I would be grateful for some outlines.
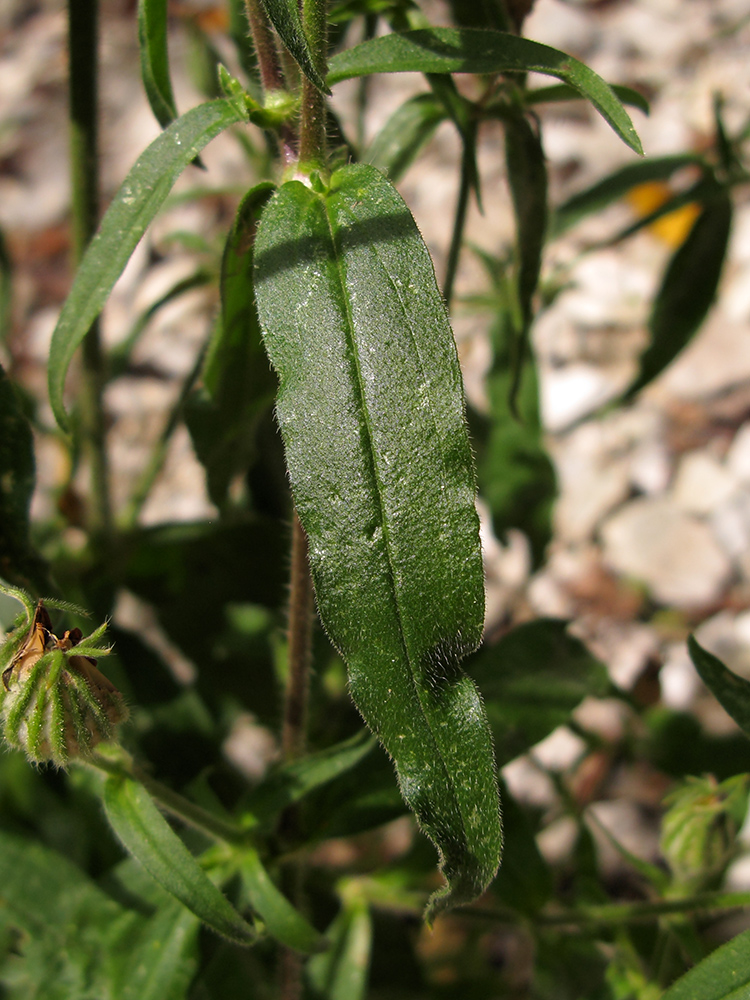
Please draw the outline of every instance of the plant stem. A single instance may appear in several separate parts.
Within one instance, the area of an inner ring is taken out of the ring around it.
[[[325,97],[307,78],[303,76],[300,133],[300,163],[305,168],[313,167],[322,168],[326,162],[326,110]],[[325,77],[327,61],[327,25],[325,0],[303,0],[302,20],[305,33],[309,42],[317,65],[321,71],[321,75]]]
[[[283,89],[283,80],[281,74],[274,35],[264,10],[260,4],[259,0],[245,0],[246,11],[259,68],[262,87],[266,93],[273,90]]]
[[[459,189],[454,218],[454,223],[446,270],[443,292],[446,307],[450,309],[453,296],[455,280],[460,252],[462,245],[471,186],[472,164],[472,151],[467,141],[463,139]]]
[[[312,630],[312,589],[308,561],[307,539],[296,511],[293,516],[288,629],[288,672],[284,704],[284,714],[282,736],[282,746],[285,759],[292,760],[302,755],[305,751],[311,638]]]
[[[98,0],[69,0],[68,11],[70,68],[69,73],[70,152],[72,187],[72,236],[74,262],[79,263],[98,223],[98,9]],[[102,401],[105,378],[105,370],[98,323],[94,322],[84,339],[82,354],[83,368],[80,413],[82,438],[88,455],[91,471],[91,485],[89,493],[89,526],[92,537],[99,538],[106,543],[111,539],[112,527],[108,461],[106,449],[106,424]]]

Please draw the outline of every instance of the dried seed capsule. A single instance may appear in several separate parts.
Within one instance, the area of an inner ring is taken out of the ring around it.
[[[97,668],[95,658],[73,652],[83,638],[78,628],[66,631],[60,639],[51,631],[51,620],[41,600],[37,606],[27,635],[2,675],[2,707],[0,714],[4,735],[10,744],[25,751],[30,760],[40,763],[50,761],[63,768],[72,759],[89,754],[97,744],[114,737],[117,726],[127,718],[128,711],[121,693]]]

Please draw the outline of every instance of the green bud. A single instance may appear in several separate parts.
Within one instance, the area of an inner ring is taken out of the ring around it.
[[[88,756],[99,743],[114,738],[117,728],[129,715],[120,691],[97,669],[97,660],[78,649],[83,640],[80,629],[68,630],[60,639],[53,633],[50,619],[43,602],[39,601],[28,629],[19,635],[14,634],[4,648],[11,648],[10,662],[2,673],[0,720],[5,737],[12,746],[23,750],[31,762],[49,762],[63,768],[74,758]],[[107,649],[96,649],[97,655],[107,654]],[[99,638],[103,628],[89,638]]]

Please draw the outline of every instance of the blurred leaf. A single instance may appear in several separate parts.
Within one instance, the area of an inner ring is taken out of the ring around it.
[[[244,850],[240,858],[240,871],[245,892],[252,907],[262,919],[269,934],[285,946],[305,954],[311,954],[325,949],[327,944],[325,940],[291,904],[275,885],[264,868],[257,853],[252,850]]]
[[[367,41],[333,56],[330,62],[328,82],[332,85],[342,80],[381,72],[466,73],[480,74],[537,72],[556,77],[569,84],[589,100],[626,144],[640,154],[643,149],[629,117],[609,86],[589,68],[574,58],[548,46],[517,36],[489,30],[470,29],[431,28],[390,34]]]
[[[539,911],[550,898],[553,891],[553,879],[551,869],[539,851],[532,826],[524,812],[505,785],[501,783],[501,799],[503,806],[503,823],[505,843],[503,863],[492,886],[492,894],[506,904],[523,913],[531,915]]]
[[[167,14],[168,0],[138,0],[138,34],[142,80],[152,110],[160,125],[165,128],[178,117],[170,77],[167,38]]]
[[[89,245],[79,268],[71,291],[64,305],[53,334],[49,358],[49,383],[50,401],[58,423],[65,429],[68,425],[63,399],[66,374],[75,351],[101,310],[113,286],[138,243],[177,179],[202,148],[228,127],[247,120],[247,112],[239,102],[223,98],[194,108],[175,121],[155,139],[134,165],[109,207],[95,236]]]
[[[525,91],[523,97],[525,105],[530,107],[542,103],[555,103],[567,101],[574,99],[581,99],[582,95],[571,86],[567,84],[557,84]],[[610,83],[611,90],[623,104],[632,106],[640,110],[647,115],[650,113],[650,105],[648,100],[639,92],[629,87]]]
[[[555,469],[547,453],[541,418],[536,360],[530,347],[520,352],[518,330],[522,322],[517,302],[517,292],[512,269],[483,253],[479,253],[494,285],[487,303],[496,315],[490,329],[493,358],[486,382],[489,407],[488,416],[469,409],[472,437],[477,456],[478,477],[481,495],[490,507],[495,532],[502,540],[510,528],[516,528],[527,534],[535,567],[540,565],[552,533],[552,507],[557,494]],[[515,413],[511,407],[513,392]]]
[[[466,663],[483,696],[495,742],[495,748],[499,767],[525,752],[570,718],[571,711],[587,696],[603,696],[610,689],[606,668],[591,655],[581,641],[567,634],[567,621],[553,619],[541,619],[516,627],[491,646],[486,644]]]
[[[221,272],[222,315],[207,355],[203,372],[203,389],[190,396],[186,409],[186,420],[198,458],[206,468],[209,496],[220,508],[225,504],[229,487],[234,477],[246,470],[257,445],[257,423],[260,412],[271,405],[275,394],[276,380],[271,370],[263,347],[255,303],[253,275],[253,245],[256,225],[261,211],[275,188],[271,183],[263,183],[252,189],[241,202],[224,250]]]
[[[364,730],[348,740],[300,759],[283,764],[274,769],[257,788],[253,790],[245,805],[248,811],[258,818],[275,817],[284,809],[303,798],[322,785],[334,780],[354,767],[373,750],[375,742]]]
[[[28,836],[21,838],[0,831],[0,926],[21,931],[14,944],[12,957],[0,970],[0,986],[8,990],[8,996],[62,1000],[89,1000],[94,996],[114,1000],[112,978],[117,962],[109,950],[116,942],[125,921],[131,922],[124,910],[102,892],[87,876],[58,853],[33,842]]]
[[[645,745],[639,744],[638,753],[649,761],[654,767],[675,778],[680,778],[690,774],[711,773],[721,780],[740,773],[750,772],[750,742],[744,733],[739,732],[718,736],[708,734],[694,715],[684,712],[677,712],[656,705],[648,711],[644,718],[648,729]]]
[[[649,323],[650,345],[641,356],[638,375],[625,394],[625,399],[630,399],[666,368],[687,345],[704,320],[715,298],[727,249],[732,218],[732,200],[723,188],[716,191],[713,198],[706,203],[683,244],[672,257],[655,300]]]
[[[750,929],[720,947],[678,980],[663,994],[662,1000],[735,1000],[742,1000],[750,994]]]
[[[12,267],[3,233],[0,230],[0,343],[6,342],[10,332],[12,299]]]
[[[552,234],[557,237],[587,216],[599,212],[620,199],[632,189],[648,182],[667,180],[677,172],[687,167],[703,166],[703,159],[695,154],[690,153],[658,157],[648,157],[621,168],[590,187],[574,195],[554,211],[552,222]]]
[[[42,562],[32,548],[29,538],[29,507],[36,480],[33,439],[30,425],[22,410],[15,388],[0,365],[0,578],[32,590],[37,590],[44,575]]]
[[[715,656],[700,646],[695,637],[691,635],[688,640],[688,651],[692,661],[702,680],[727,712],[748,737],[750,737],[750,681],[733,673]]]
[[[104,803],[107,817],[119,839],[130,854],[137,859],[157,882],[207,925],[220,934],[237,943],[249,945],[258,939],[256,931],[246,923],[212,882],[162,816],[144,787],[132,779],[112,777],[107,780],[104,790]]]
[[[466,0],[449,0],[449,5],[453,18],[458,26],[464,28],[487,28],[502,31],[511,31],[511,26],[504,0],[473,0],[467,4]]]
[[[229,0],[229,24],[228,33],[235,46],[239,63],[251,84],[257,85],[256,81],[258,76],[257,61],[248,21],[246,5],[242,0]]]
[[[175,899],[171,899],[166,904],[162,904],[147,922],[129,954],[122,983],[116,994],[116,1000],[184,1000],[198,965],[198,932],[201,924],[198,918]]]
[[[326,933],[333,945],[327,953],[312,958],[307,967],[307,977],[316,1000],[364,1000],[367,990],[367,982],[372,942],[372,923],[367,903],[354,897],[345,901],[343,909]]]
[[[262,5],[284,44],[308,79],[323,93],[330,94],[330,90],[316,64],[315,56],[305,35],[300,14],[298,0],[261,0]]]
[[[498,867],[501,834],[489,734],[475,687],[458,668],[460,657],[480,639],[483,617],[483,580],[474,497],[474,478],[463,414],[463,395],[455,345],[427,250],[402,199],[377,170],[364,164],[335,171],[325,196],[293,181],[282,186],[266,208],[257,234],[256,292],[265,342],[280,379],[277,409],[297,509],[308,538],[319,613],[331,639],[347,663],[353,700],[395,761],[405,799],[443,854],[448,891],[434,900],[433,911],[477,896]]]
[[[420,94],[405,101],[391,116],[367,149],[363,159],[385,173],[395,184],[401,179],[440,124],[446,117],[444,106],[431,94]]]
[[[547,173],[544,153],[539,136],[526,117],[515,115],[505,121],[505,146],[507,174],[515,213],[518,298],[524,328],[519,332],[524,339],[532,316],[531,301],[539,280],[547,223]]]

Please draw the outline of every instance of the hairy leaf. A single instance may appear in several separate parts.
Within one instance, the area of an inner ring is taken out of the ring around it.
[[[78,269],[73,287],[64,305],[52,338],[49,360],[49,386],[50,400],[57,422],[65,429],[68,423],[63,400],[65,378],[73,354],[100,312],[111,290],[135,248],[183,170],[209,142],[228,127],[246,120],[246,110],[237,100],[221,99],[194,108],[175,121],[151,143],[134,165],[109,207]]]
[[[733,209],[730,195],[722,188],[706,203],[683,244],[672,257],[655,300],[649,323],[650,345],[641,356],[638,375],[625,394],[626,399],[631,398],[666,368],[687,345],[704,320],[715,298],[728,245]]]
[[[202,921],[218,933],[240,944],[251,944],[258,938],[255,930],[246,923],[216,886],[212,882],[165,820],[144,787],[132,779],[110,778],[104,787],[104,801],[107,817],[118,838],[130,854],[138,860],[154,879]]]
[[[583,63],[556,49],[515,35],[490,30],[472,29],[431,28],[395,33],[369,40],[333,56],[330,62],[328,83],[332,85],[342,80],[382,72],[465,73],[483,74],[536,72],[556,77],[567,83],[589,100],[627,145],[640,154],[643,149],[628,114],[607,83]]]
[[[138,33],[142,79],[151,109],[163,129],[178,117],[170,77],[167,38],[167,0],[138,0]]]
[[[323,93],[329,94],[330,90],[315,63],[315,58],[304,31],[301,19],[298,0],[261,0],[262,5],[284,44],[294,58],[305,75]]]
[[[474,474],[464,421],[462,387],[455,346],[428,252],[402,199],[376,169],[362,164],[334,172],[327,193],[316,192],[296,181],[283,185],[264,211],[256,243],[256,295],[267,349],[281,380],[277,408],[297,510],[309,539],[311,565],[321,620],[348,665],[351,691],[358,707],[395,762],[403,795],[440,851],[449,888],[432,903],[431,912],[475,897],[493,876],[499,860],[501,833],[491,747],[484,714],[474,684],[460,672],[459,659],[479,642],[483,619],[483,580],[474,497]]]

